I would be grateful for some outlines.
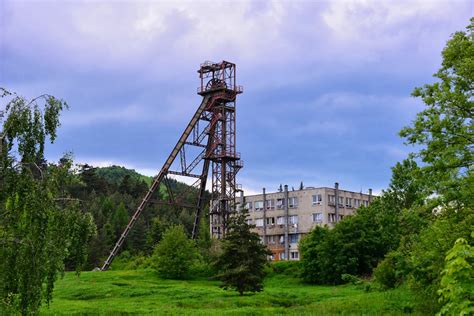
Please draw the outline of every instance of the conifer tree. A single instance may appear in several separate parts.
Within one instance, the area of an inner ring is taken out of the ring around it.
[[[257,292],[262,291],[265,274],[264,268],[267,263],[267,258],[271,253],[266,246],[262,244],[259,235],[251,230],[254,226],[247,224],[246,218],[249,212],[245,211],[231,217],[228,226],[229,230],[222,242],[222,251],[215,263],[215,268],[219,272],[218,276],[224,283],[220,286],[226,289],[234,289],[242,295],[246,292]]]

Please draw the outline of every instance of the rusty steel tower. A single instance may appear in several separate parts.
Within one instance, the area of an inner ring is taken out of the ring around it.
[[[243,92],[242,87],[236,84],[236,65],[226,60],[218,63],[210,62],[203,63],[198,71],[200,79],[200,84],[197,93],[203,97],[200,105],[190,121],[153,182],[145,196],[122,233],[101,269],[106,270],[118,253],[130,231],[140,215],[149,203],[168,204],[195,209],[195,217],[192,235],[193,239],[197,237],[200,220],[204,207],[204,194],[206,190],[209,169],[211,165],[212,177],[209,212],[211,236],[215,238],[223,238],[226,234],[228,217],[236,210],[236,191],[241,190],[236,183],[236,175],[243,166],[240,155],[236,150],[236,96]],[[194,180],[189,189],[195,188],[199,194],[196,203],[192,205],[183,204],[174,194],[169,182],[169,176]],[[167,195],[167,200],[156,199],[156,193],[162,184],[166,187]],[[197,174],[194,170],[201,170]]]
[[[236,150],[236,118],[235,114],[236,106],[236,95],[242,92],[242,88],[236,85],[236,71],[235,64],[224,61],[218,64],[209,62],[202,64],[199,71],[201,82],[198,93],[203,96],[212,95],[216,100],[208,113],[211,117],[211,123],[214,119],[216,122],[213,126],[205,159],[209,160],[212,164],[212,186],[210,212],[209,211],[211,236],[218,238],[222,238],[225,234],[228,217],[235,209],[235,194],[238,189],[236,186],[236,174],[243,166],[240,155]]]

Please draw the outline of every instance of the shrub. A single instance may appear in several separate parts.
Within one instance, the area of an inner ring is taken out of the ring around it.
[[[354,285],[361,285],[364,283],[363,280],[356,276],[349,274],[342,274],[341,279],[343,282],[350,283]]]
[[[272,269],[272,272],[290,277],[299,278],[301,274],[301,265],[299,261],[278,261],[280,262],[275,262],[271,265]]]
[[[474,314],[474,288],[473,284],[474,276],[474,271],[473,267],[474,259],[474,247],[470,246],[465,239],[459,238],[451,250],[447,253],[444,270],[442,271],[441,286],[437,293],[440,295],[439,301],[444,304],[438,315],[470,315]]]
[[[155,268],[162,277],[172,279],[185,279],[189,277],[191,268],[196,261],[198,261],[199,256],[194,242],[187,237],[183,227],[181,226],[173,226],[166,230],[160,243],[154,249],[153,259]]]
[[[383,288],[388,289],[394,288],[398,282],[394,261],[392,257],[389,256],[379,263],[377,267],[374,271],[375,279]]]

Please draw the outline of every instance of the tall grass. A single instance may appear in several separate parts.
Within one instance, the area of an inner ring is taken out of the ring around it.
[[[61,314],[67,315],[76,314],[124,315],[128,314],[219,315],[225,314],[234,315],[258,315],[271,314],[310,315],[398,315],[406,313],[413,313],[413,299],[408,291],[403,288],[381,292],[367,292],[363,289],[353,285],[331,286],[315,286],[303,284],[297,279],[286,274],[273,273],[266,279],[264,291],[253,295],[240,296],[235,292],[226,291],[219,288],[219,282],[202,279],[184,281],[162,280],[153,270],[140,270],[125,271],[85,272],[78,277],[73,273],[66,273],[64,279],[58,281],[54,293],[54,298],[49,308],[45,306],[40,310],[42,315]]]

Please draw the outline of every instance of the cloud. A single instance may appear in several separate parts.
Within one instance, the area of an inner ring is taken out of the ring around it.
[[[52,64],[61,63],[80,68],[84,71],[95,69],[144,70],[174,74],[173,67],[181,68],[183,64],[199,62],[206,58],[219,60],[226,55],[242,64],[259,65],[265,68],[280,65],[294,69],[313,63],[323,65],[329,61],[348,65],[355,62],[383,59],[382,53],[390,55],[409,44],[413,53],[423,49],[423,44],[434,41],[432,35],[446,39],[444,30],[447,25],[454,26],[470,6],[469,1],[350,1],[310,2],[270,1],[263,3],[248,1],[178,1],[92,2],[88,1],[46,2],[19,2],[5,1],[2,17],[5,26],[1,34],[8,51],[30,58],[45,60]],[[27,45],[35,48],[30,50],[22,49]]]
[[[69,128],[85,127],[92,124],[98,124],[102,125],[106,122],[142,122],[147,121],[149,117],[144,107],[136,104],[124,106],[117,106],[114,110],[106,109],[97,109],[85,111],[65,112],[62,121],[62,125]]]
[[[473,12],[472,1],[211,1],[0,1],[0,84],[31,98],[46,92],[65,99],[72,107],[65,115],[56,146],[47,153],[52,156],[71,149],[92,161],[118,163],[153,174],[167,156],[200,102],[195,89],[199,64],[205,60],[229,60],[237,63],[239,84],[244,85],[244,94],[239,96],[237,113],[238,147],[247,163],[240,176],[245,187],[260,193],[262,185],[270,188],[285,182],[297,186],[301,180],[310,185],[328,185],[338,180],[347,187],[357,190],[361,184],[369,183],[375,188],[384,187],[388,181],[391,165],[405,153],[397,133],[402,126],[408,124],[420,107],[420,101],[408,97],[413,87],[432,81],[431,75],[439,67],[441,50],[451,33],[464,28]]]
[[[331,1],[328,7],[322,14],[322,19],[329,29],[333,38],[341,48],[351,49],[349,56],[357,55],[369,59],[383,59],[382,54],[399,54],[402,48],[410,48],[412,55],[426,52],[425,44],[438,40],[445,41],[447,36],[443,30],[447,28],[455,29],[456,24],[464,19],[464,12],[472,12],[473,4],[466,1],[447,1],[435,0],[431,1],[419,0],[384,1],[368,0],[343,0],[339,1]],[[467,24],[467,20],[462,21]],[[429,45],[429,49],[433,48]]]

